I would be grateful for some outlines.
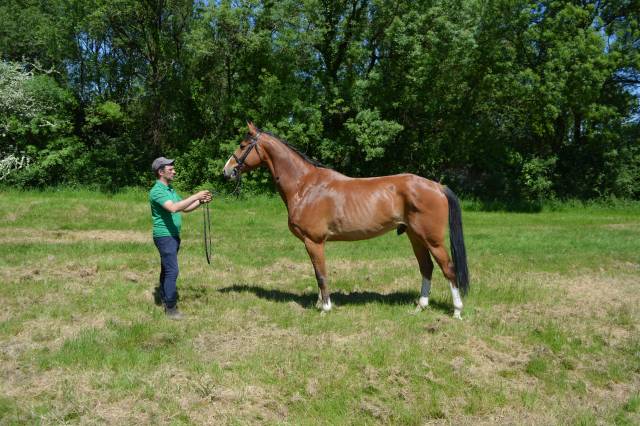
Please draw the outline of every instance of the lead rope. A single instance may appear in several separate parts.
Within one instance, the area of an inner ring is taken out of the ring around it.
[[[237,178],[236,179],[236,184],[232,193],[232,195],[235,195],[237,199],[238,198],[239,198],[241,194],[242,184],[242,174],[238,174]]]
[[[211,229],[209,203],[205,203],[203,210],[203,220],[204,240],[204,244],[206,259],[208,264],[211,265],[212,252]]]

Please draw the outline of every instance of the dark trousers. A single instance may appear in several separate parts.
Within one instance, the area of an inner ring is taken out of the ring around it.
[[[168,237],[154,237],[154,242],[160,254],[161,260],[161,270],[159,284],[160,292],[162,300],[167,308],[172,308],[176,305],[178,297],[176,282],[179,273],[178,260],[177,256],[180,246],[180,237],[166,236]]]

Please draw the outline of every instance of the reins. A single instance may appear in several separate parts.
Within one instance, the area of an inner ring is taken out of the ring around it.
[[[238,198],[240,197],[242,186],[242,176],[243,175],[239,174],[236,179],[236,183],[233,192],[232,190],[232,195],[235,195],[237,199]]]

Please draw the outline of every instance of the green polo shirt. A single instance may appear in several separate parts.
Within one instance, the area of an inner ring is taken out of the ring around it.
[[[158,180],[149,192],[149,196],[153,225],[153,237],[157,237],[172,236],[179,237],[181,226],[181,217],[180,213],[171,213],[162,206],[166,201],[170,200],[176,203],[182,199],[176,192],[171,185],[167,186]]]

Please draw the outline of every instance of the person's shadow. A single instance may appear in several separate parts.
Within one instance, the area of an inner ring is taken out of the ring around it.
[[[331,300],[336,306],[355,305],[361,305],[371,303],[375,303],[389,305],[414,305],[419,296],[418,292],[410,292],[402,291],[385,294],[367,291],[358,291],[345,293],[339,290],[331,293]],[[271,301],[282,303],[294,302],[305,308],[314,308],[318,297],[318,293],[308,293],[300,294],[274,289],[267,289],[256,285],[238,284],[219,289],[218,292],[223,293],[252,293],[259,298]],[[430,308],[446,312],[452,309],[449,305],[440,301],[431,299],[429,304]]]

